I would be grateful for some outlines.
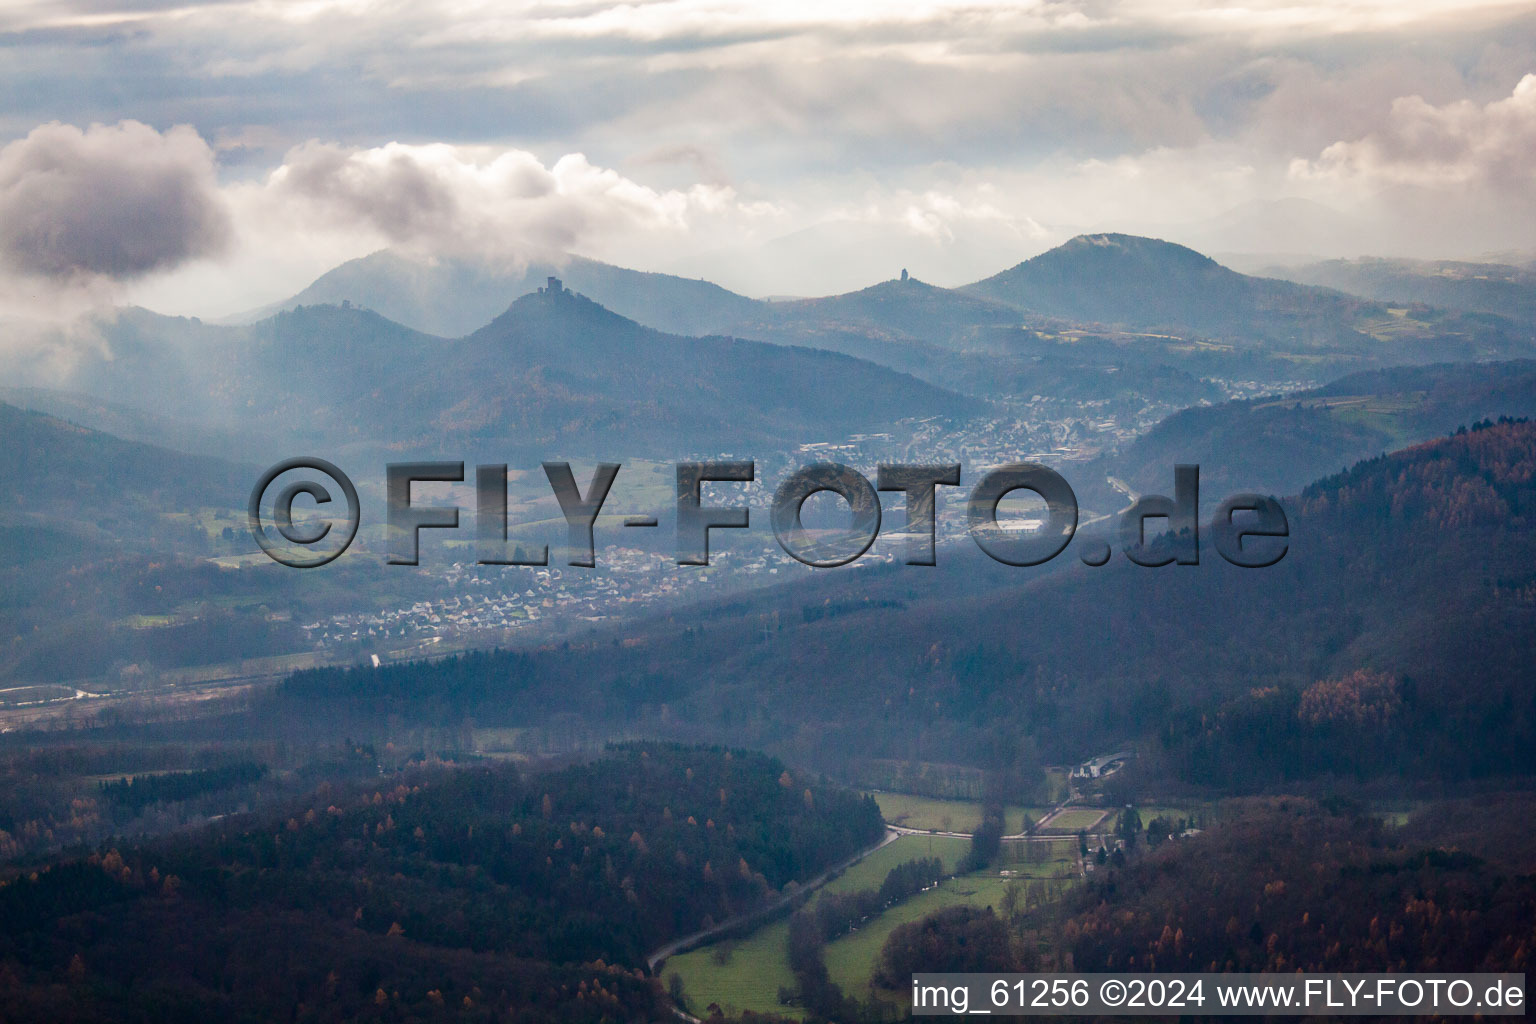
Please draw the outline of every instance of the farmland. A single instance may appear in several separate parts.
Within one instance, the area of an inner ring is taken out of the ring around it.
[[[996,861],[989,869],[954,878],[900,902],[824,948],[830,977],[852,996],[890,1000],[893,994],[871,992],[870,983],[882,945],[896,927],[950,906],[1004,907],[1010,885],[1019,903],[1054,900],[1077,881],[1078,871],[1075,841],[1066,838],[1058,841],[1006,841]],[[745,939],[723,942],[668,959],[662,975],[669,985],[674,974],[681,979],[691,1013],[702,1016],[712,1002],[729,1014],[748,1010],[800,1018],[799,1009],[779,1003],[779,989],[792,990],[795,982],[788,965],[788,921],[781,919],[761,928]],[[966,839],[941,836],[903,836],[860,861],[825,886],[823,892],[845,893],[878,887],[891,867],[917,858],[938,857],[948,872],[954,869],[970,845]]]

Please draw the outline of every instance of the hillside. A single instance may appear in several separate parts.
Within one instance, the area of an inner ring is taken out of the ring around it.
[[[1389,831],[1368,814],[1294,799],[1245,802],[1226,807],[1221,826],[1183,841],[1166,843],[1120,870],[1106,871],[1067,901],[1064,929],[1075,969],[1082,971],[1380,972],[1404,969],[1450,971],[1519,971],[1525,969],[1536,888],[1529,861],[1516,864],[1513,872],[1456,848],[1432,820]],[[1531,813],[1528,797],[1509,807],[1519,815]]]
[[[191,455],[121,439],[51,416],[0,403],[0,433],[7,441],[0,449],[0,485],[8,496],[0,522],[12,528],[32,523],[66,527],[89,524],[93,533],[121,542],[144,543],[160,513],[206,506],[226,506],[248,490],[257,470],[212,457]]]
[[[8,977],[8,1020],[265,1020],[301,1018],[323,1003],[327,1020],[441,1020],[450,1006],[457,1019],[553,1022],[663,1019],[661,986],[643,975],[646,953],[663,942],[761,904],[879,839],[884,829],[873,800],[796,775],[771,758],[743,751],[647,745],[616,748],[587,763],[533,771],[507,765],[405,772],[371,782],[325,779],[285,805],[228,817],[201,831],[58,860],[0,886],[0,969]]]
[[[365,424],[382,420],[386,412],[380,399],[398,378],[418,376],[437,361],[442,339],[417,332],[360,308],[316,306],[280,313],[258,323],[237,327],[213,325],[193,318],[169,317],[138,308],[111,311],[81,326],[99,336],[100,345],[82,351],[64,374],[19,366],[16,383],[45,384],[50,391],[70,393],[69,411],[104,428],[144,429],[143,418],[170,426],[167,436],[185,443],[239,436],[235,446],[243,457],[267,463],[290,454],[293,447],[356,443]]]
[[[1065,401],[1104,400],[1170,409],[1218,397],[1218,390],[1204,376],[1293,374],[1289,366],[1266,366],[1246,355],[1233,359],[1225,355],[1156,343],[1129,345],[1102,332],[912,279],[886,281],[858,291],[822,298],[781,301],[759,306],[751,317],[729,324],[729,334],[830,350],[881,363],[952,390],[987,398],[1006,399],[1041,394]]]
[[[474,693],[479,672],[527,697],[515,711],[473,699],[457,704],[462,713],[526,724],[551,716],[620,707],[626,727],[693,735],[730,735],[843,771],[861,757],[918,757],[986,765],[1030,742],[1049,760],[1070,761],[1138,739],[1158,769],[1200,785],[1241,790],[1319,777],[1451,779],[1536,771],[1536,707],[1530,667],[1536,655],[1536,539],[1528,524],[1536,510],[1536,425],[1508,422],[1414,447],[1319,482],[1290,501],[1290,554],[1264,571],[1233,568],[1206,546],[1200,566],[1144,569],[1117,557],[1108,569],[1088,569],[1068,554],[1048,571],[1004,570],[963,549],[946,549],[939,570],[918,576],[911,569],[825,578],[692,616],[624,629],[629,646],[615,650],[602,640],[555,655],[499,656],[463,676],[445,664],[306,681],[303,700],[369,701],[386,684],[406,708],[452,678],[460,693]],[[1378,709],[1354,714],[1350,701]]]
[[[0,680],[22,684],[71,680],[126,669],[119,683],[132,686],[144,669],[249,657],[293,649],[299,639],[290,622],[272,622],[264,602],[296,601],[295,582],[271,573],[224,574],[207,560],[212,555],[252,549],[241,510],[259,469],[211,457],[190,455],[125,440],[42,414],[0,404],[0,484],[10,496],[0,517],[0,613]],[[342,581],[324,581],[318,595]]]
[[[153,411],[76,392],[37,387],[0,387],[0,401],[19,408],[38,412],[126,440],[189,453],[219,453],[225,458],[255,461],[260,457],[260,442],[243,432],[206,427],[192,420],[175,418]]]
[[[1327,289],[1239,274],[1184,246],[1124,234],[1080,237],[975,284],[959,289],[938,288],[915,279],[892,280],[846,294],[757,305],[727,328],[734,335],[835,350],[882,363],[948,388],[986,397],[1050,394],[1093,400],[1139,400],[1189,406],[1215,395],[1209,380],[1323,381],[1362,368],[1536,354],[1536,326],[1483,313],[1447,311],[1422,305],[1405,309]]]
[[[1267,268],[1265,275],[1305,284],[1325,287],[1384,302],[1430,305],[1446,309],[1497,314],[1525,325],[1536,323],[1536,272],[1504,264],[1374,258],[1363,258]]]
[[[261,465],[184,453],[120,438],[55,417],[0,403],[0,485],[10,497],[0,515],[0,686],[69,682],[120,693],[159,683],[164,670],[312,650],[294,619],[321,612],[332,614],[378,601],[382,595],[421,594],[424,580],[381,577],[367,559],[342,564],[326,575],[292,573],[263,558],[249,560],[257,549],[247,528],[245,506]],[[0,697],[6,706],[36,698],[14,691]]]
[[[1016,310],[912,279],[885,281],[854,292],[822,298],[791,300],[760,304],[745,317],[729,325],[730,333],[782,343],[810,345],[872,360],[935,380],[944,379],[947,362],[976,347],[978,336],[988,328],[1014,326],[1022,320]]]
[[[1536,355],[1536,327],[1483,313],[1453,312],[1421,305],[1405,309],[1323,288],[1239,274],[1184,246],[1127,235],[1086,235],[963,289],[946,289],[907,277],[824,298],[769,302],[751,300],[704,281],[633,271],[578,257],[547,264],[496,266],[465,259],[424,260],[386,251],[340,265],[292,298],[259,313],[343,304],[449,338],[477,330],[551,275],[606,308],[649,328],[681,336],[722,335],[837,352],[913,375],[935,386],[988,400],[1040,394],[1149,407],[1148,417],[1220,396],[1217,381],[1321,381],[1364,367]]]
[[[874,364],[822,351],[719,338],[685,338],[652,331],[564,290],[526,296],[480,332],[454,341],[423,335],[357,307],[303,307],[239,328],[128,310],[101,325],[109,340],[100,353],[80,361],[66,383],[77,391],[22,395],[145,435],[167,424],[170,436],[241,456],[242,464],[129,441],[43,414],[0,405],[0,424],[9,443],[0,459],[0,480],[14,497],[0,517],[8,558],[0,569],[0,679],[22,684],[93,680],[107,690],[139,686],[163,669],[315,650],[301,623],[443,595],[439,578],[378,572],[378,562],[365,555],[320,574],[297,574],[258,559],[242,511],[261,466],[302,453],[317,453],[348,468],[370,501],[384,464],[413,454],[529,465],[560,457],[668,461],[729,450],[763,459],[808,442],[844,438],[905,417],[968,417],[980,404]],[[541,478],[523,496],[545,503],[519,510],[522,522],[558,514]],[[354,551],[365,552],[374,537],[365,529]]]
[[[99,324],[107,342],[103,353],[82,357],[60,386],[105,402],[196,423],[208,432],[237,432],[259,441],[268,461],[289,455],[295,447],[334,452],[442,452],[456,444],[501,446],[490,455],[542,459],[564,454],[674,459],[685,453],[719,446],[779,446],[844,436],[909,417],[970,415],[980,404],[876,364],[831,353],[717,337],[687,338],[649,329],[563,288],[524,296],[475,333],[452,341],[415,331],[357,306],[301,306],[246,326],[220,326],[130,310]]]
[[[1214,336],[1284,329],[1291,339],[1307,339],[1325,320],[1348,321],[1368,305],[1341,294],[1242,275],[1189,248],[1160,240],[1120,234],[1080,235],[1058,247],[967,287],[967,292],[1037,312],[1079,321],[1121,324],[1144,329],[1177,326]],[[1330,340],[1347,342],[1349,334],[1333,333]]]
[[[1536,361],[1524,361],[1403,367],[1352,374],[1323,387],[1278,398],[1266,398],[1187,409],[1169,416],[1119,454],[1084,472],[1081,497],[1108,508],[1124,503],[1101,483],[1103,477],[1114,475],[1138,493],[1158,493],[1171,485],[1172,466],[1181,462],[1201,465],[1202,485],[1210,494],[1247,490],[1279,495],[1295,493],[1312,480],[1368,457],[1455,431],[1456,427],[1502,416],[1536,416]]]
[[[425,260],[385,251],[336,267],[293,298],[258,312],[346,303],[441,336],[458,336],[479,328],[551,275],[614,312],[649,328],[685,336],[717,334],[839,352],[917,376],[940,387],[986,398],[1053,393],[1093,400],[1133,398],[1176,406],[1212,397],[1202,379],[1321,380],[1363,367],[1536,354],[1536,327],[1480,312],[1453,312],[1422,305],[1404,309],[1337,291],[1237,273],[1188,248],[1153,239],[1111,234],[1081,237],[960,290],[939,288],[914,279],[892,280],[826,298],[773,302],[751,300],[704,281],[633,271],[577,257],[554,263],[499,267],[464,259]],[[1153,395],[1138,382],[1149,375],[1174,391]]]
[[[414,420],[397,416],[396,425],[418,424],[420,438],[402,437],[400,443],[427,445],[434,438],[488,444],[540,457],[570,451],[622,458],[643,454],[670,460],[693,451],[786,447],[872,430],[900,419],[928,416],[962,417],[980,409],[979,403],[878,365],[836,353],[719,337],[689,338],[652,331],[566,289],[525,295],[483,329],[447,345],[441,366],[403,383],[397,408],[422,410]]]
[[[1080,235],[1056,248],[961,290],[968,293],[1048,316],[1156,333],[1189,334],[1242,345],[1261,345],[1272,353],[1322,353],[1371,362],[1416,362],[1505,357],[1533,352],[1532,329],[1470,314],[1445,314],[1432,310],[1394,311],[1380,303],[1325,289],[1239,274],[1184,246],[1148,238],[1118,234]]]
[[[861,290],[829,297],[776,302],[765,308],[770,318],[783,322],[836,322],[861,325],[890,334],[934,341],[954,337],[978,328],[1019,325],[1023,319],[1015,308],[909,278],[882,282]]]

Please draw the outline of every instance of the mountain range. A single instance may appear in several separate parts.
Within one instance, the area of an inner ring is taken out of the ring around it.
[[[387,251],[351,261],[324,275],[302,292],[261,312],[319,303],[356,303],[415,329],[449,336],[470,332],[504,309],[507,301],[552,274],[613,311],[650,327],[676,334],[717,334],[838,351],[917,375],[939,386],[987,397],[1074,386],[1105,398],[1119,393],[1118,371],[1292,380],[1306,375],[1319,382],[1355,369],[1387,365],[1536,355],[1536,323],[1516,305],[1493,310],[1457,302],[1396,307],[1376,296],[1237,273],[1182,245],[1122,234],[1085,235],[968,286],[950,290],[903,277],[844,294],[786,301],[757,301],[703,281],[623,269],[576,256],[553,262],[503,268],[453,259],[419,260]]]
[[[501,264],[454,257],[414,258],[387,249],[338,265],[290,298],[229,319],[234,323],[252,323],[298,306],[356,304],[424,332],[452,338],[469,334],[502,313],[512,298],[535,291],[553,277],[561,279],[565,287],[590,295],[619,315],[668,333],[691,335],[715,334],[724,325],[749,315],[756,302],[707,281],[633,270],[570,254],[557,261]]]
[[[474,331],[452,338],[426,333],[355,304],[298,304],[250,324],[221,325],[127,309],[99,321],[103,352],[85,355],[51,391],[30,390],[26,366],[13,366],[4,399],[55,412],[53,420],[6,410],[8,434],[25,440],[0,473],[23,499],[5,522],[16,545],[27,534],[61,582],[38,597],[19,563],[7,577],[11,602],[40,626],[52,601],[80,613],[80,633],[52,638],[75,651],[94,650],[81,671],[98,672],[117,625],[101,621],[115,607],[173,609],[229,583],[199,576],[209,556],[238,559],[242,551],[216,518],[240,507],[254,466],[309,450],[345,460],[441,457],[529,462],[555,457],[676,460],[700,452],[757,456],[876,430],[902,420],[933,422],[931,437],[1007,421],[1006,401],[1044,393],[1068,401],[1074,416],[1100,415],[1107,394],[1179,411],[1137,439],[1068,474],[1085,508],[1102,512],[1122,506],[1125,493],[1167,493],[1174,462],[1199,462],[1208,499],[1241,489],[1291,495],[1338,468],[1481,421],[1536,412],[1536,361],[1423,365],[1438,345],[1462,356],[1525,351],[1521,323],[1494,315],[1410,311],[1333,291],[1238,275],[1186,248],[1109,234],[1079,239],[961,291],[901,278],[837,297],[765,303],[677,278],[587,267],[598,287],[623,286],[634,309],[666,310],[698,294],[696,327],[730,320],[743,329],[695,337],[659,331],[555,282],[514,299]],[[103,582],[64,600],[75,569],[106,566],[140,515],[151,517],[150,546],[192,556],[154,573],[155,585],[184,601],[129,598]],[[966,604],[970,585],[991,592],[1019,581],[978,556],[957,585],[904,583],[879,600],[902,605]],[[1279,396],[1219,404],[1218,371],[1332,381]],[[818,580],[811,589],[856,619],[866,597]],[[347,591],[354,602],[371,591],[341,567],[307,592]],[[381,255],[350,267],[359,282],[377,267],[403,274],[401,258]],[[26,670],[56,676],[57,642]],[[1380,315],[1398,326],[1376,338],[1354,328]],[[254,616],[267,582],[242,574]],[[218,461],[186,461],[166,447],[222,454]],[[55,456],[74,474],[53,480],[41,475]],[[1336,379],[1330,367],[1386,364]],[[429,284],[451,270],[439,265],[420,270]],[[1107,722],[1080,735],[1107,738],[1115,731]],[[454,307],[451,286],[434,304]],[[122,435],[91,434],[64,420]],[[28,632],[17,660],[39,640]]]
[[[438,411],[421,425],[416,446],[492,443],[507,451],[634,452],[675,459],[679,452],[792,446],[879,428],[901,419],[937,416],[960,418],[980,411],[980,403],[867,361],[827,351],[718,337],[688,338],[648,329],[568,290],[546,290],[517,299],[506,312],[475,333],[446,344],[440,366],[398,381],[398,405]]]
[[[505,457],[589,456],[677,458],[681,452],[790,446],[872,430],[900,419],[975,415],[981,403],[880,365],[833,352],[720,337],[683,337],[642,326],[557,285],[523,296],[470,336],[450,340],[416,331],[355,305],[297,306],[246,326],[216,325],[129,309],[100,322],[106,352],[83,354],[63,380],[35,374],[58,390],[85,394],[96,401],[52,401],[53,407],[124,422],[123,407],[163,420],[193,422],[207,432],[239,432],[273,459],[281,448],[322,446],[332,451],[493,452]]]

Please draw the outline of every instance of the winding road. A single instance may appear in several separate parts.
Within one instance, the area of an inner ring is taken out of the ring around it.
[[[899,830],[887,825],[887,830],[879,842],[830,867],[804,884],[792,895],[782,894],[763,906],[734,916],[712,927],[684,936],[658,948],[647,956],[647,968],[653,976],[667,958],[701,944],[711,938],[755,919],[770,916],[804,894],[813,891],[823,885],[835,875],[906,834],[910,830]]]

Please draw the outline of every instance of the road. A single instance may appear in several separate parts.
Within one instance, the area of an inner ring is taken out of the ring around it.
[[[111,720],[112,713],[117,712],[131,721],[156,721],[186,713],[189,708],[213,708],[215,704],[236,702],[280,684],[290,672],[283,671],[231,676],[214,680],[172,683],[145,690],[98,693],[77,689],[74,696],[25,705],[16,705],[0,708],[0,733],[62,725],[66,727],[85,727]]]
[[[1085,520],[1079,524],[1078,529],[1115,517],[1123,515],[1133,507],[1139,496],[1118,478],[1107,475],[1106,480],[1110,486],[1127,498],[1128,504],[1124,508],[1112,513],[1104,513]]]
[[[657,949],[647,956],[648,969],[653,976],[657,974],[659,966],[669,957],[703,943],[710,938],[755,919],[771,915],[802,895],[818,889],[835,875],[906,834],[908,830],[898,830],[889,826],[879,842],[834,865],[801,886],[794,895],[780,895],[766,905],[732,917],[714,926],[677,939]]]

